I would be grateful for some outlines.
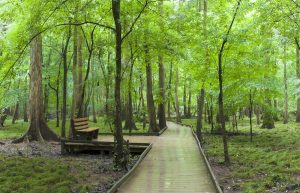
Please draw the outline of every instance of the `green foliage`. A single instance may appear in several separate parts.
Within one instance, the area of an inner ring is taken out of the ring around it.
[[[277,122],[276,130],[271,130],[261,129],[259,125],[254,125],[253,131],[254,133],[253,141],[251,144],[249,135],[233,136],[229,138],[229,150],[232,163],[230,167],[230,171],[229,175],[232,176],[235,182],[234,186],[244,192],[255,193],[264,192],[273,188],[275,188],[280,192],[285,191],[290,185],[299,183],[298,179],[300,164],[300,157],[298,153],[300,144],[299,140],[300,134],[300,128],[298,124],[292,122],[287,125]],[[204,134],[205,148],[207,154],[209,158],[218,164],[223,165],[223,158],[222,137],[208,134]],[[249,133],[249,120],[245,118],[246,119],[238,121],[239,132],[244,134]],[[196,119],[185,119],[181,121],[186,124],[196,125]]]

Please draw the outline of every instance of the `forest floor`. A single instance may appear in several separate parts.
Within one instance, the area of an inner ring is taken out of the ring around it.
[[[4,123],[5,127],[0,127],[0,140],[3,139],[10,138],[8,139],[20,137],[24,134],[28,127],[28,123],[23,121],[24,120],[17,120],[15,124],[12,124],[12,123],[11,119],[7,119]],[[112,130],[109,124],[105,123],[108,122],[103,118],[105,117],[97,117],[97,123],[90,121],[89,122],[90,127],[95,127],[99,128],[99,133],[112,133]],[[53,128],[53,131],[59,135],[60,135],[61,128],[60,127],[56,127],[56,121],[53,119],[47,122],[47,123],[52,130]],[[132,130],[132,132],[141,133],[147,133],[148,131],[148,124],[144,129],[142,123],[138,122],[136,124],[137,129],[136,130]],[[70,125],[70,120],[66,120],[66,133],[70,132],[69,131]],[[129,133],[129,130],[123,130],[123,133]],[[124,123],[123,121],[123,125],[124,127]],[[90,120],[92,120],[91,117]]]
[[[7,120],[5,127],[0,129],[0,193],[39,193],[43,192],[64,193],[87,193],[85,192],[98,193],[105,192],[119,179],[127,172],[114,168],[113,157],[106,155],[93,155],[87,154],[65,155],[61,155],[60,143],[41,143],[35,142],[15,144],[11,143],[12,139],[19,137],[26,131],[28,124],[21,121],[11,125],[10,120]],[[138,155],[130,158],[129,169],[138,161]],[[53,127],[56,123],[50,120],[49,124],[51,128],[56,128],[54,129],[58,134],[60,129]]]
[[[250,142],[249,128],[249,119],[239,120],[238,126],[240,135],[232,136],[228,137],[229,145],[229,152],[231,160],[231,167],[225,167],[223,160],[223,148],[222,137],[218,135],[212,135],[208,133],[210,126],[206,124],[204,126],[204,141],[204,148],[207,155],[220,184],[224,189],[224,193],[238,193],[242,192],[253,193],[259,193],[266,192],[271,193],[284,192],[288,193],[293,192],[300,192],[300,124],[293,122],[286,124],[282,124],[282,122],[276,122],[274,129],[261,129],[259,125],[256,125],[256,120],[253,120],[253,132],[254,130],[253,142]],[[196,126],[196,119],[183,119],[182,123]],[[228,132],[232,132],[232,127],[229,121],[226,126]]]

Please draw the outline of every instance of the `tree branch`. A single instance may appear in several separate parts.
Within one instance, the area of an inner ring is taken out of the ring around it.
[[[128,33],[127,31],[123,37],[122,37],[121,41],[123,42],[124,39],[132,32],[135,25],[138,20],[141,16],[144,11],[150,2],[148,1],[150,0],[146,0],[145,5],[144,3],[143,7],[137,16],[132,23],[130,27]]]

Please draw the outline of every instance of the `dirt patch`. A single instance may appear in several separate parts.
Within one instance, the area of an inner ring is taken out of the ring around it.
[[[12,156],[35,157],[50,157],[55,159],[59,159],[63,161],[68,163],[72,163],[72,167],[70,168],[70,172],[72,176],[77,176],[78,184],[88,186],[87,192],[98,193],[106,192],[112,187],[114,183],[128,172],[124,170],[117,170],[114,168],[113,157],[106,155],[102,155],[98,154],[94,155],[88,154],[64,155],[61,155],[61,150],[60,143],[42,143],[36,142],[13,144],[12,145],[11,140],[7,140],[0,143],[0,153]],[[137,160],[138,160],[139,156],[132,156],[129,165],[129,169],[133,167]],[[85,172],[85,176],[81,178],[83,170]],[[72,190],[72,193],[76,193],[78,190]]]
[[[241,193],[240,187],[239,184],[240,180],[238,179],[234,179],[231,174],[231,170],[230,167],[226,167],[225,165],[219,163],[218,159],[214,158],[210,157],[212,158],[209,158],[209,161],[215,175],[224,193]]]

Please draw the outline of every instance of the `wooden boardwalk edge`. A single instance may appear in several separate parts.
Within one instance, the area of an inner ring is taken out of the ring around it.
[[[142,161],[151,149],[152,148],[152,144],[150,144],[144,151],[140,156],[140,157],[133,167],[120,179],[109,189],[107,193],[113,193],[117,192],[118,188],[129,178],[136,169],[138,166]]]
[[[201,144],[194,130],[193,131],[193,126],[191,125],[184,124],[172,121],[170,121],[175,123],[186,127],[190,127],[191,129],[192,134],[195,139],[197,143],[198,148],[205,161],[206,166],[209,171],[210,176],[216,189],[218,192],[219,193],[223,193],[223,192],[215,175],[214,174],[214,173],[211,166],[210,165],[210,164],[204,151],[202,148]]]

